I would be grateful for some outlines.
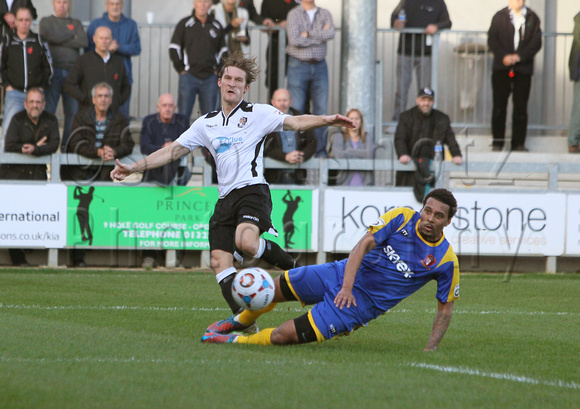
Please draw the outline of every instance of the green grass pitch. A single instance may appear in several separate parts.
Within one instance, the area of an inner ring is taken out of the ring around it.
[[[580,275],[515,275],[507,283],[502,275],[462,275],[461,300],[456,302],[452,323],[437,353],[422,352],[430,332],[436,306],[434,282],[383,316],[349,336],[323,343],[286,347],[267,347],[240,345],[201,345],[200,339],[209,324],[229,315],[212,273],[195,272],[85,271],[0,269],[0,409],[103,408],[379,408],[579,408],[580,399]],[[260,319],[260,328],[276,326],[307,311],[297,303],[285,303]]]

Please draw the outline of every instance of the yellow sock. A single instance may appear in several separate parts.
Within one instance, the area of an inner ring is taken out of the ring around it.
[[[275,328],[268,328],[263,330],[258,333],[247,336],[242,335],[237,337],[236,341],[234,342],[242,344],[265,345],[271,345],[271,335]]]
[[[276,307],[277,303],[271,303],[266,307],[262,309],[257,311],[253,311],[245,310],[236,317],[237,321],[244,325],[250,325],[254,323],[260,316],[272,310]]]

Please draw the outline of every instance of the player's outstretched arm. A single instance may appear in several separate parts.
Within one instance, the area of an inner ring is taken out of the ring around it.
[[[352,290],[357,273],[360,266],[365,255],[375,247],[376,245],[373,234],[369,231],[358,242],[350,253],[345,269],[342,288],[336,296],[334,301],[335,306],[341,309],[345,306],[349,309],[351,305],[357,306],[356,301],[352,293]]]
[[[453,308],[453,301],[445,303],[438,301],[438,309],[433,325],[432,332],[424,351],[435,351],[446,332],[448,328],[451,321],[452,314]]]
[[[172,144],[163,148],[132,164],[123,164],[117,158],[115,168],[111,171],[110,176],[112,180],[117,180],[122,181],[129,175],[136,172],[141,172],[146,170],[160,167],[172,161],[176,160],[189,153],[189,149],[174,141]]]
[[[300,131],[304,131],[329,126],[337,126],[341,127],[344,126],[353,129],[355,128],[354,122],[348,118],[339,114],[334,115],[309,115],[289,116],[284,119],[284,130]]]

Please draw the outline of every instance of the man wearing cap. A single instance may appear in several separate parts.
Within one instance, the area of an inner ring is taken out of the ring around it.
[[[461,152],[450,124],[450,118],[442,112],[433,108],[435,95],[433,90],[429,88],[422,88],[416,99],[416,106],[402,113],[397,126],[394,142],[397,155],[400,162],[404,164],[416,159],[416,166],[423,164],[428,167],[429,160],[434,158],[433,148],[437,141],[443,145],[447,145],[452,156],[453,162],[458,165],[463,163]],[[416,172],[397,171],[396,178],[396,186],[416,186]]]

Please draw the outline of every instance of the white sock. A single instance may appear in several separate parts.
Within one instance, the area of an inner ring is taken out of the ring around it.
[[[259,247],[257,252],[255,256],[254,255],[254,259],[260,259],[263,254],[265,250],[266,246],[266,241],[264,238],[260,238],[259,241]]]
[[[234,267],[230,267],[217,274],[216,275],[216,279],[218,283],[218,284],[224,279],[233,274],[236,274],[237,272],[236,268]]]

